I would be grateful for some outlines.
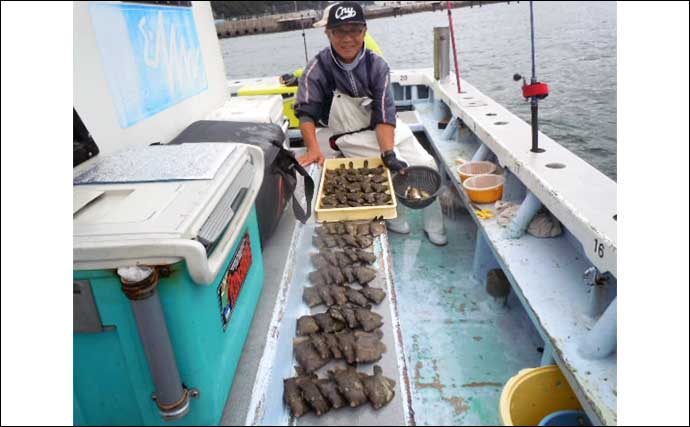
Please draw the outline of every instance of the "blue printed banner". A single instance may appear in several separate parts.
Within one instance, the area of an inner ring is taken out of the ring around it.
[[[107,3],[91,3],[90,12],[111,94],[121,127],[126,128],[169,107],[206,90],[208,86],[200,43],[191,7],[180,7]]]

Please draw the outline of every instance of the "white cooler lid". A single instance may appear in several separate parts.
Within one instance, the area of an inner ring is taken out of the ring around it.
[[[74,180],[73,233],[74,270],[114,268],[131,265],[153,265],[170,264],[185,259],[196,283],[207,284],[212,282],[236,239],[252,207],[263,178],[263,153],[259,148],[245,144],[207,143],[141,147],[105,156],[85,171],[80,171]]]
[[[219,120],[245,122],[268,123],[278,124],[282,126],[285,119],[283,111],[283,98],[279,95],[262,95],[260,96],[233,96],[218,108],[208,113],[206,117],[207,120]]]

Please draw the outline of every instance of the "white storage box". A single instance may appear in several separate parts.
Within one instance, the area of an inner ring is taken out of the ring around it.
[[[227,101],[219,108],[209,113],[206,117],[207,120],[216,120],[240,122],[273,123],[282,127],[286,119],[283,113],[283,101],[281,95],[267,95],[265,96],[236,96]]]

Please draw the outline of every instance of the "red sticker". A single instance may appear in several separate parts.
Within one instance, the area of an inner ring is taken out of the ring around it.
[[[252,254],[250,238],[248,232],[246,232],[230,263],[218,287],[218,294],[223,330],[226,330],[237,304],[243,286],[252,264]]]

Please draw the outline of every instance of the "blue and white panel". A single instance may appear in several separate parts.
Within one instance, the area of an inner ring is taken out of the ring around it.
[[[110,90],[121,128],[129,127],[207,89],[208,85],[200,43],[191,7],[102,3],[90,4],[90,13]]]

